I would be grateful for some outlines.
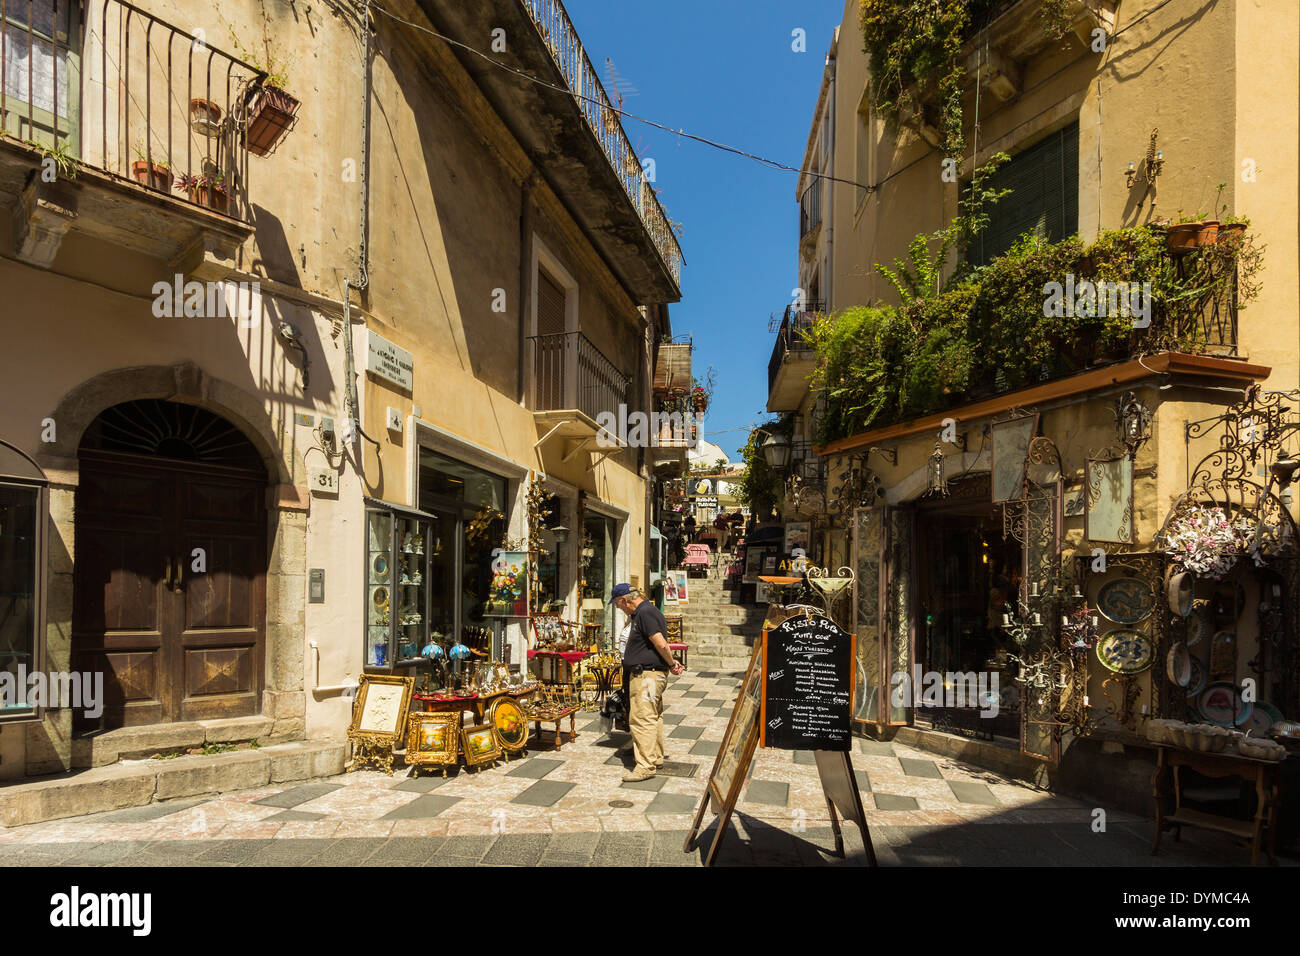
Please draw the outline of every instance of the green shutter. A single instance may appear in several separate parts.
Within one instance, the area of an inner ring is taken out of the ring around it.
[[[1076,233],[1078,217],[1078,126],[1075,122],[1018,154],[989,179],[991,187],[998,189],[1008,188],[1013,191],[992,207],[988,226],[971,246],[967,256],[973,264],[982,265],[1008,250],[1017,239],[1028,231],[1056,241]]]

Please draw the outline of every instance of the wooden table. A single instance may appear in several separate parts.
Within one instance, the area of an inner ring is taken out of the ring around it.
[[[1284,761],[1266,761],[1231,752],[1216,753],[1195,751],[1164,745],[1156,745],[1158,761],[1153,777],[1153,793],[1155,801],[1155,833],[1151,855],[1158,851],[1164,829],[1173,829],[1175,842],[1179,840],[1183,825],[1226,833],[1251,842],[1251,865],[1257,865],[1261,846],[1265,840],[1269,863],[1276,866],[1275,848],[1278,814],[1281,803],[1281,769]],[[1234,777],[1254,784],[1258,803],[1253,820],[1243,820],[1183,807],[1180,771],[1183,766],[1211,778]],[[1170,815],[1164,815],[1165,781],[1170,768],[1173,772],[1175,811]]]
[[[445,713],[461,711],[474,711],[480,724],[486,719],[486,715],[492,704],[501,697],[509,696],[522,700],[536,694],[536,688],[518,690],[504,689],[485,695],[479,695],[445,699],[436,698],[429,695],[413,694],[412,699],[422,702],[426,713]]]

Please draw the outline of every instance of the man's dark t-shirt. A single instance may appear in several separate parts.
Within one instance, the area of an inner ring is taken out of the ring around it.
[[[651,635],[658,633],[664,635],[666,640],[667,628],[665,617],[651,601],[642,601],[631,616],[631,628],[623,659],[623,666],[628,667],[640,666],[666,668],[666,663],[649,639]]]

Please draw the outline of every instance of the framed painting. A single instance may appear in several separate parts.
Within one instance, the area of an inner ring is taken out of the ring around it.
[[[373,743],[383,742],[392,744],[403,738],[414,681],[414,677],[362,674],[353,709],[352,719],[347,732],[349,737],[355,739],[364,738]]]
[[[415,767],[426,765],[439,766],[454,766],[458,763],[461,725],[461,712],[448,713],[414,713],[409,716],[406,750],[406,763]]]
[[[1103,460],[1088,458],[1086,463],[1085,537],[1090,541],[1128,543],[1133,541],[1133,484],[1132,461],[1127,455]]]
[[[484,616],[513,617],[527,617],[529,613],[529,556],[527,552],[499,550],[491,562],[492,577],[484,612]]]
[[[1038,412],[1020,417],[993,423],[991,427],[992,443],[991,476],[992,501],[995,503],[1018,499],[1022,496],[1022,486],[1030,443],[1037,431],[1039,419]]]
[[[676,597],[675,598],[676,603],[681,604],[689,603],[689,573],[685,570],[677,570],[668,572],[668,579],[672,582]]]
[[[762,571],[765,549],[755,545],[751,545],[746,548],[745,567],[742,583],[749,584],[758,583],[758,578]]]
[[[784,542],[783,553],[789,555],[796,548],[802,549],[806,552],[809,545],[811,530],[811,523],[804,521],[786,523],[784,530]]]
[[[516,754],[524,752],[529,738],[529,728],[523,709],[517,701],[509,697],[504,697],[497,700],[491,707],[488,720],[496,735],[497,741],[502,750],[508,754]]]
[[[462,750],[467,766],[478,766],[496,761],[502,756],[502,750],[491,722],[461,729]]]

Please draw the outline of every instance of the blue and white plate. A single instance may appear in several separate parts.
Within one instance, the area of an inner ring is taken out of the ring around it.
[[[1101,664],[1114,673],[1125,674],[1138,674],[1151,667],[1155,659],[1155,646],[1151,639],[1137,630],[1122,628],[1109,631],[1098,641],[1096,653]]]

